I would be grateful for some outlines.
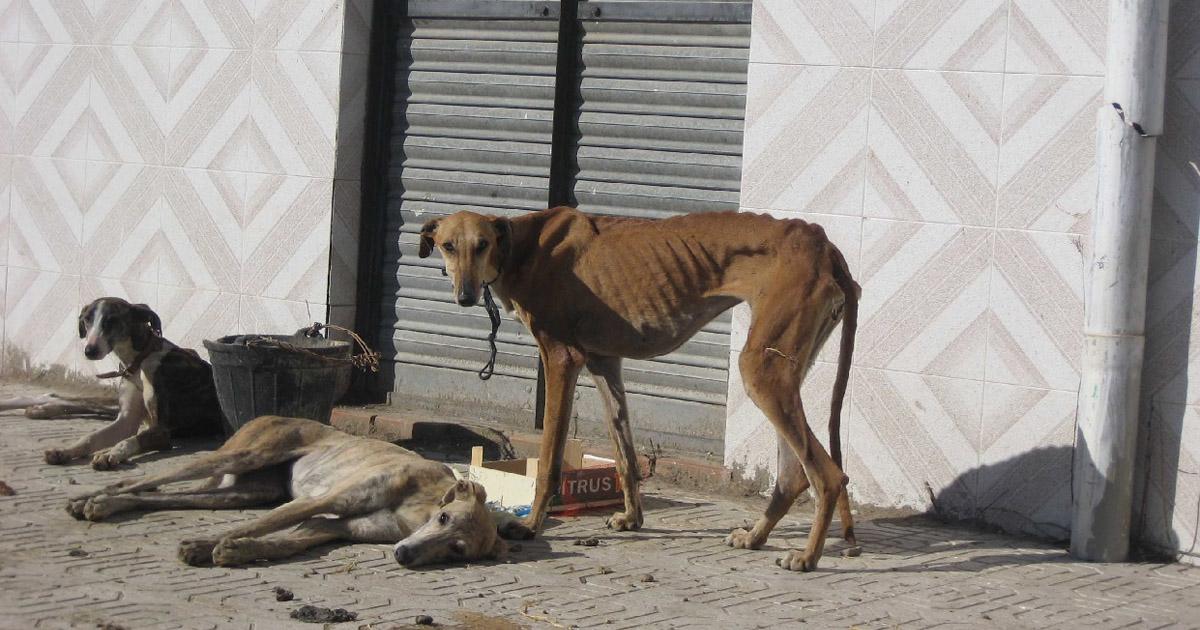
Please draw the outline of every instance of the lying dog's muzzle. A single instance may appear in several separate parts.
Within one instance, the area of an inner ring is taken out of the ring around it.
[[[94,345],[90,344],[85,346],[84,350],[84,354],[87,359],[91,360],[95,360],[101,357],[100,349]]]
[[[394,557],[401,566],[407,566],[414,560],[415,556],[409,548],[398,544],[394,549]]]

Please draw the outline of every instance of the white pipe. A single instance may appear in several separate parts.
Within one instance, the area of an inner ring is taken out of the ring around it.
[[[1169,0],[1110,0],[1104,101],[1098,113],[1097,194],[1092,227],[1093,244],[1086,303],[1085,338],[1078,405],[1073,484],[1073,517],[1070,552],[1076,559],[1111,562],[1124,561],[1129,550],[1133,475],[1144,342],[1144,329],[1156,138],[1162,130]]]

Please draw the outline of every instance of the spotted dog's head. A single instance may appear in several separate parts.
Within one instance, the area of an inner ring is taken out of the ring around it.
[[[102,297],[91,302],[81,310],[78,321],[80,339],[85,339],[84,354],[88,360],[99,360],[104,358],[116,347],[123,342],[129,342],[135,351],[140,351],[153,335],[161,336],[162,331],[160,317],[145,304],[132,304],[123,299],[114,297]]]

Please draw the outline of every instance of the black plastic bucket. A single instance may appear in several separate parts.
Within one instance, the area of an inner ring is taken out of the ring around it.
[[[244,424],[261,415],[275,415],[313,419],[328,425],[334,404],[344,394],[350,383],[352,346],[349,342],[308,336],[298,333],[294,335],[240,335],[223,337],[215,341],[204,340],[204,347],[208,350],[218,397],[224,415],[226,435],[231,435]]]

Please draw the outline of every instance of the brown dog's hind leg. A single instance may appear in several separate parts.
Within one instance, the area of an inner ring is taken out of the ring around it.
[[[746,549],[758,549],[763,545],[776,525],[791,508],[797,499],[810,485],[802,466],[789,445],[781,444],[779,450],[779,475],[775,485],[767,508],[750,531],[740,527],[734,530],[726,537],[726,544],[732,547]]]
[[[624,512],[615,513],[607,520],[607,526],[618,531],[639,529],[643,523],[643,513],[639,489],[640,472],[629,419],[626,396],[621,377],[621,358],[590,358],[587,367],[592,376],[606,411],[610,436],[614,444],[617,466],[624,493]]]
[[[820,279],[816,279],[797,309],[793,301],[752,305],[752,321],[747,342],[738,362],[747,393],[772,423],[783,442],[793,450],[814,490],[816,501],[816,512],[805,551],[789,550],[777,562],[786,569],[808,571],[815,569],[824,548],[825,539],[839,496],[843,493],[847,478],[813,434],[808,424],[800,394],[800,383],[831,326],[826,322],[828,305]],[[792,485],[780,498],[779,504],[783,504],[797,485]],[[773,291],[770,295],[786,295],[785,291]]]

